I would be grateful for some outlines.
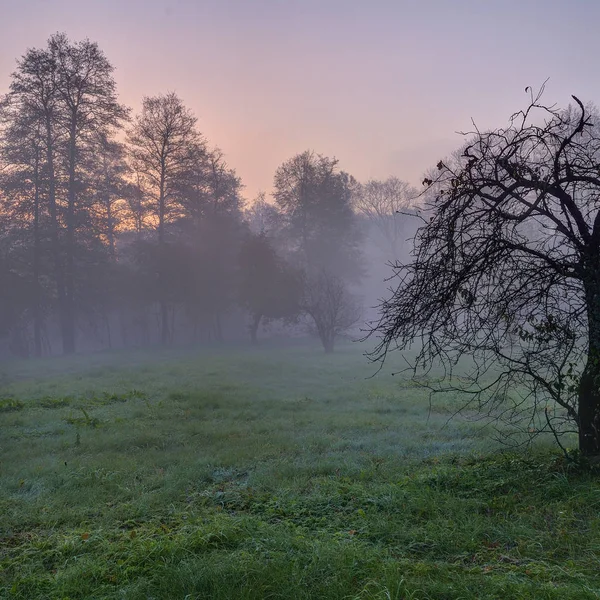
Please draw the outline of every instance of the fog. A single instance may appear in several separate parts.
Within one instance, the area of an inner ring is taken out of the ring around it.
[[[450,598],[580,598],[599,589],[597,478],[600,461],[600,144],[598,111],[581,90],[563,107],[555,105],[545,69],[569,77],[593,68],[591,46],[560,70],[566,46],[573,55],[596,36],[592,7],[569,6],[568,15],[540,6],[433,3],[174,1],[83,2],[15,2],[0,20],[0,598],[184,598],[231,599]],[[36,34],[60,18],[69,33]],[[14,65],[7,70],[3,48],[14,46]],[[451,137],[457,121],[471,131]],[[89,33],[73,24],[84,14]],[[506,89],[526,96],[514,104]]]
[[[418,191],[394,176],[384,181],[357,181],[338,160],[309,149],[283,160],[273,175],[273,192],[245,199],[243,183],[215,140],[205,139],[196,116],[176,93],[144,97],[138,114],[120,103],[111,61],[94,41],[69,39],[65,34],[55,34],[38,48],[26,50],[19,61],[1,105],[2,174],[0,180],[0,264],[3,294],[1,315],[2,355],[22,358],[126,348],[186,346],[207,343],[255,343],[268,336],[317,336],[326,352],[333,352],[340,337],[361,337],[377,303],[386,290],[385,279],[392,274],[390,264],[408,256],[418,220],[411,215]]]

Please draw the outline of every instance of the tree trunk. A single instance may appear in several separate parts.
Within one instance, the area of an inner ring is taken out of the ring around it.
[[[161,345],[168,346],[171,338],[169,316],[169,307],[166,298],[165,281],[165,230],[166,208],[165,187],[166,183],[165,166],[164,157],[161,164],[161,171],[159,188],[158,211],[158,241],[159,245],[158,270],[158,289],[160,310],[161,328]]]
[[[257,336],[258,329],[260,325],[262,318],[262,314],[254,314],[250,326],[250,331],[251,341],[252,345],[257,345],[258,341]]]
[[[580,382],[579,391],[579,404],[578,408],[579,430],[579,448],[582,454],[586,456],[593,456],[600,455],[600,396],[598,383],[600,380],[600,364],[598,358],[600,356],[599,349],[595,349],[594,354],[588,354],[588,361]]]
[[[107,337],[108,348],[112,350],[112,339],[111,330],[110,315],[111,314],[106,311],[104,311],[104,315],[105,325]]]
[[[42,329],[43,325],[42,321],[41,298],[40,267],[41,256],[40,223],[40,210],[39,149],[35,148],[34,183],[35,188],[34,197],[34,245],[33,268],[34,292],[33,315],[34,343],[34,354],[37,358],[42,356]]]
[[[177,307],[172,305],[170,308],[170,330],[169,345],[174,345],[175,339],[175,333],[176,329],[175,327],[176,323]]]
[[[102,155],[105,192],[103,199],[106,208],[107,226],[107,234],[109,245],[109,256],[114,264],[116,256],[115,241],[115,230],[111,197],[111,182],[106,149]]]
[[[600,269],[589,269],[592,274],[584,283],[586,294],[588,317],[588,353],[586,365],[579,384],[578,405],[579,449],[584,456],[600,456],[600,277],[594,274],[600,273]]]
[[[122,308],[119,308],[119,318],[121,333],[121,343],[124,348],[127,348],[129,344],[128,326],[126,321],[126,317]]]
[[[112,208],[111,204],[110,195],[108,195],[105,201],[107,210],[107,233],[109,244],[109,255],[113,264],[116,258],[115,237],[115,233],[114,220],[112,212]]]
[[[330,354],[328,353],[333,353],[334,349],[334,345],[335,337],[334,333],[323,327],[320,333],[320,338],[326,354]]]
[[[66,338],[63,342],[65,354],[70,354],[75,352],[75,300],[74,281],[75,229],[76,177],[75,173],[76,165],[76,130],[75,119],[73,119],[73,123],[71,127],[69,145],[69,163],[68,167],[69,175],[67,195],[66,234],[65,294],[66,326],[65,330]]]
[[[48,174],[48,182],[49,186],[48,197],[51,222],[51,241],[57,292],[58,309],[63,349],[63,354],[67,354],[71,351],[68,341],[68,323],[69,319],[65,288],[65,279],[61,253],[59,233],[59,226],[56,201],[56,185],[54,163],[54,150],[52,124],[51,115],[46,115],[46,155]]]
[[[168,347],[170,338],[169,327],[169,315],[168,306],[167,302],[163,299],[160,300],[161,336],[161,344]]]
[[[220,312],[217,311],[214,316],[214,323],[216,339],[219,342],[223,342],[223,333],[222,329],[221,316]]]

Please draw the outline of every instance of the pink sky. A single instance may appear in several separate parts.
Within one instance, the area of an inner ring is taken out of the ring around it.
[[[75,40],[87,37],[99,44],[115,67],[121,101],[138,110],[142,96],[175,91],[199,118],[199,127],[211,144],[221,148],[246,185],[245,196],[252,199],[260,189],[270,192],[274,171],[281,162],[306,149],[339,158],[340,166],[360,180],[394,175],[418,185],[425,170],[462,143],[455,131],[469,129],[473,118],[480,128],[503,126],[512,112],[525,106],[525,86],[538,87],[548,77],[546,101],[565,106],[573,93],[585,101],[600,101],[600,79],[598,75],[600,3],[592,0],[537,1],[423,0],[0,0],[0,93],[6,92],[16,60],[29,47],[42,47],[53,32],[62,31]]]

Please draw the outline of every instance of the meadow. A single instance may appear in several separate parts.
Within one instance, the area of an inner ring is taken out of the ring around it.
[[[573,599],[600,598],[600,478],[573,467],[544,441],[527,451],[508,450],[494,440],[489,430],[460,416],[449,420],[458,399],[449,396],[430,407],[428,393],[404,375],[391,376],[392,363],[374,377],[375,367],[365,360],[361,345],[347,343],[332,355],[324,355],[316,345],[300,342],[284,345],[267,342],[257,348],[213,347],[190,351],[122,352],[6,363],[0,369],[0,598],[37,599],[361,599],[468,599],[498,598]]]

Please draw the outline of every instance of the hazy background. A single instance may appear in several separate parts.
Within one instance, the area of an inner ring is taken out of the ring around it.
[[[386,1],[342,0],[0,0],[0,93],[5,93],[16,61],[28,47],[40,47],[51,34],[64,30],[70,38],[96,41],[115,66],[120,100],[138,111],[142,97],[174,90],[199,117],[199,130],[220,146],[246,186],[244,196],[252,199],[259,190],[271,191],[273,172],[285,158],[308,148],[339,159],[342,167],[360,180],[396,175],[416,185],[426,169],[461,143],[454,131],[468,129],[473,118],[480,128],[499,126],[528,100],[523,91],[527,84],[536,87],[550,77],[546,100],[565,106],[573,93],[585,101],[600,99],[600,80],[595,76],[600,46],[597,30],[600,4],[591,0],[563,1],[483,1],[405,0]]]
[[[598,600],[600,547],[597,364],[586,334],[595,317],[580,284],[592,285],[600,244],[569,220],[580,208],[588,221],[600,212],[600,192],[588,175],[600,162],[600,135],[572,141],[568,136],[578,111],[557,125],[572,97],[600,104],[600,0],[0,0],[0,598],[168,598],[336,600],[396,598]],[[547,79],[544,105],[558,105],[549,129],[517,135],[508,165],[492,136],[481,135],[479,166],[463,156],[459,178],[437,162],[464,144],[457,131],[501,129]],[[480,181],[495,192],[513,177],[523,197],[489,209],[470,199]],[[412,240],[423,223],[431,225],[416,267],[401,269],[415,258]],[[419,194],[425,172],[438,181]],[[500,183],[486,177],[500,164]],[[430,207],[437,193],[444,210]]]

